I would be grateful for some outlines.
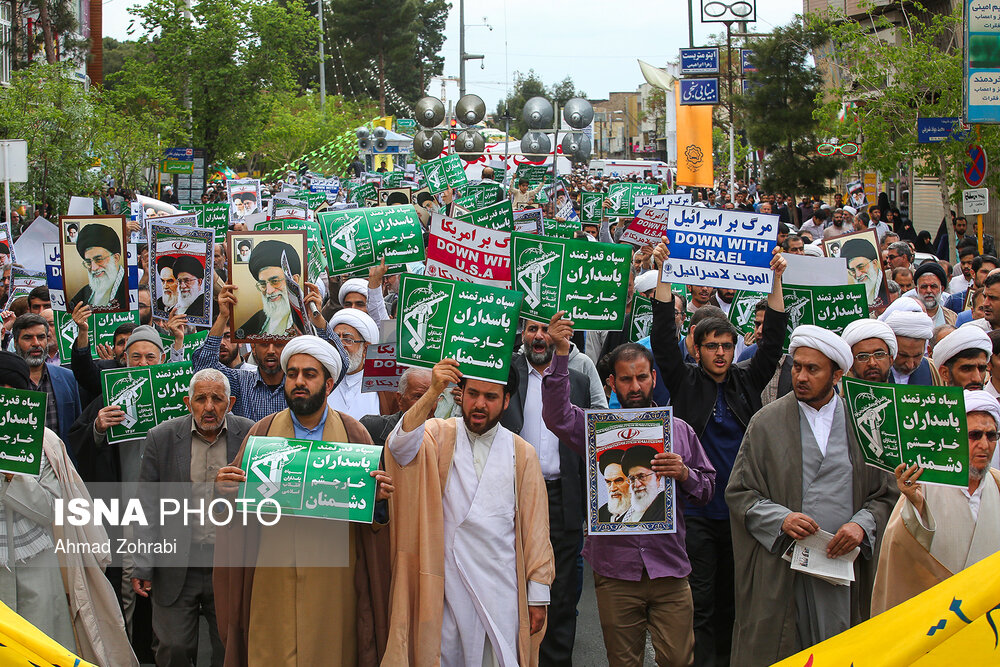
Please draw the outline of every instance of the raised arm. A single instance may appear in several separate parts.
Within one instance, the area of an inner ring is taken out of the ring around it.
[[[585,439],[585,412],[570,402],[570,385],[568,369],[568,362],[573,332],[573,321],[564,318],[565,312],[560,310],[550,320],[548,332],[555,345],[555,352],[552,361],[543,378],[542,405],[542,418],[547,428],[574,451],[582,457],[586,455]]]

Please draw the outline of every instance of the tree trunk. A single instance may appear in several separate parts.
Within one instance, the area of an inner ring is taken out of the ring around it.
[[[950,194],[946,179],[942,175],[939,179],[940,192],[945,219],[949,218],[950,204]],[[946,159],[944,155],[938,155],[939,162],[940,174],[946,174],[948,168]],[[914,188],[911,180],[910,188],[911,190],[911,203],[912,201]]]
[[[54,43],[54,39],[51,21],[49,15],[48,0],[38,0],[39,19],[38,21],[42,29],[45,55],[48,64],[55,64],[57,60]]]
[[[386,116],[385,99],[385,84],[384,61],[384,54],[381,50],[379,53],[379,100],[380,116]]]

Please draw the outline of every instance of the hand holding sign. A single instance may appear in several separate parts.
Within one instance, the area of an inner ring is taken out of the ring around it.
[[[557,311],[550,320],[548,327],[548,334],[555,346],[556,353],[560,356],[568,356],[571,350],[571,340],[574,332],[573,327],[573,321],[565,318],[565,311]]]

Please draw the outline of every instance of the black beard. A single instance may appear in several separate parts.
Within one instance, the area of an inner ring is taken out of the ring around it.
[[[306,416],[314,414],[325,404],[326,398],[322,392],[311,394],[305,398],[292,398],[286,389],[286,401],[293,414],[299,417]]]
[[[523,343],[523,350],[528,361],[533,365],[539,366],[548,364],[552,358],[554,350],[554,345],[547,346],[545,352],[540,354],[533,351],[532,347],[526,343]]]

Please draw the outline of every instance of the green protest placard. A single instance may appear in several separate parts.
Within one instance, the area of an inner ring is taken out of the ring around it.
[[[227,232],[229,228],[230,205],[227,203],[217,203],[213,204],[194,205],[190,207],[197,215],[197,227],[202,228],[206,228],[214,230],[216,243],[224,243]]]
[[[512,285],[526,294],[520,315],[530,320],[547,323],[557,311],[565,311],[577,330],[623,330],[632,249],[625,245],[540,237],[530,234],[512,233]]]
[[[330,273],[334,275],[347,274],[379,264],[384,256],[387,265],[395,265],[425,261],[425,251],[421,226],[414,207],[410,205],[393,206],[321,212],[317,215],[324,239]]]
[[[92,314],[88,319],[88,339],[93,359],[98,359],[97,345],[114,345],[114,331],[122,324],[129,323],[139,325],[139,313],[135,311],[121,313],[100,313]],[[78,328],[72,317],[72,313],[64,311],[54,311],[54,322],[58,340],[60,363],[69,364],[71,360],[71,351],[78,334]]]
[[[374,182],[370,182],[356,186],[350,190],[349,194],[348,201],[357,203],[359,206],[363,206],[367,200],[372,200],[377,199],[377,186]]]
[[[631,326],[629,340],[635,342],[644,338],[650,336],[652,324],[652,311],[651,300],[641,294],[635,293],[633,297],[633,302],[631,312]]]
[[[611,208],[607,214],[613,216],[635,216],[635,201],[637,196],[648,196],[657,194],[659,186],[655,184],[624,182],[611,184],[606,197],[611,203]]]
[[[480,227],[484,227],[492,230],[508,232],[512,231],[514,215],[510,199],[499,202],[457,217],[458,219]]]
[[[402,185],[404,174],[401,172],[390,172],[382,175],[382,188],[396,188]]]
[[[729,310],[728,319],[740,333],[743,337],[755,330],[755,320],[756,306],[760,299],[764,298],[768,295],[758,292],[738,290],[735,295]]]
[[[45,423],[45,415],[47,398],[45,392],[0,388],[0,473],[20,474],[38,476],[40,471]]]
[[[513,349],[522,297],[520,293],[502,288],[437,278],[404,274],[400,280],[397,323],[397,364],[430,368],[443,358],[455,359],[464,376],[493,382],[506,383]]]
[[[570,239],[575,238],[575,233],[583,230],[579,221],[569,220],[560,221],[551,219],[543,219],[543,228],[545,236]]]
[[[580,195],[580,218],[582,223],[597,224],[601,224],[603,217],[603,204],[605,197],[605,193],[595,192],[582,192]]]
[[[462,199],[474,198],[476,202],[474,206],[468,206],[469,210],[481,208],[495,203],[500,200],[504,193],[504,190],[501,184],[494,182],[480,182],[482,183],[468,185],[462,189],[465,195]]]
[[[112,444],[144,438],[150,429],[167,420],[184,415],[188,412],[182,397],[188,394],[192,372],[192,364],[188,361],[141,367],[103,370],[101,374],[102,394],[106,405],[118,405],[125,412],[125,419],[121,424],[113,426],[107,432],[108,443]]]
[[[468,183],[460,157],[456,155],[449,155],[428,161],[420,166],[427,189],[434,195],[444,191],[450,187],[460,187]]]
[[[183,359],[190,362],[193,352],[203,346],[208,334],[208,329],[192,334],[185,335],[183,341]],[[172,336],[165,336],[161,334],[161,340],[165,350],[174,346],[174,340]]]
[[[548,180],[548,173],[549,167],[546,165],[536,165],[523,163],[518,165],[514,181],[514,185],[522,178],[528,179],[530,188],[533,189],[542,182]]]
[[[886,384],[845,377],[842,382],[854,432],[866,463],[871,466],[891,472],[902,462],[908,467],[915,464],[923,469],[919,482],[967,488],[969,481],[969,447],[963,391],[962,387],[941,387]]]
[[[459,197],[453,201],[454,205],[466,210],[471,211],[481,208],[479,201],[475,194]]]
[[[262,514],[278,514],[275,503],[285,515],[368,523],[373,521],[377,482],[369,473],[378,468],[382,447],[373,445],[302,440],[273,437],[252,436],[247,440],[240,466],[246,472],[247,480],[240,485],[239,498],[248,500],[245,511],[258,511]]]
[[[868,303],[865,286],[861,284],[836,286],[809,286],[784,284],[783,291],[785,311],[788,315],[788,324],[783,348],[786,353],[791,332],[799,325],[810,324],[829,330],[839,335],[851,321],[868,317]]]
[[[294,193],[294,197],[306,201],[310,209],[315,210],[318,206],[326,201],[326,192],[313,192],[307,189],[302,189]]]
[[[265,222],[259,222],[254,225],[254,230],[275,230],[302,231],[306,232],[309,282],[316,283],[326,274],[327,262],[323,252],[322,234],[319,223],[314,220],[288,219],[273,219]]]

